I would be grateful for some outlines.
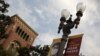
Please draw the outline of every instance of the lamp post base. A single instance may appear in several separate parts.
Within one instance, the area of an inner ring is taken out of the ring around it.
[[[67,41],[68,36],[62,36],[61,43],[60,43],[58,51],[56,56],[63,56],[64,54],[63,55],[65,45],[68,40]]]

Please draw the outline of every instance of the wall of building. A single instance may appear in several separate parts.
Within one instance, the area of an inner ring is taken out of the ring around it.
[[[8,36],[3,43],[3,47],[6,48],[7,48],[12,41],[17,40],[21,45],[21,47],[30,47],[34,41],[36,37],[38,34],[27,25],[18,15],[13,15],[15,16],[12,16],[13,23],[9,26],[8,25],[7,30]]]

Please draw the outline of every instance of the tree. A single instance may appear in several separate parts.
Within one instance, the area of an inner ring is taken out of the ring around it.
[[[6,52],[0,44],[0,56],[6,56]]]
[[[39,44],[38,46],[31,47],[31,49],[33,52],[32,51],[32,56],[36,55],[41,56],[47,56],[50,49],[51,48],[47,45],[44,45],[42,48]]]
[[[11,17],[7,15],[4,14],[8,12],[8,9],[7,9],[9,6],[10,5],[3,0],[0,0],[0,39],[6,38],[7,36],[6,32],[5,31],[7,30],[5,30],[7,26],[11,24]]]
[[[21,47],[17,50],[19,54],[19,56],[30,56],[30,49],[26,47]]]
[[[42,47],[39,45],[35,46],[31,46],[30,48],[24,47],[20,47],[18,50],[19,56],[47,56],[50,49],[48,45],[45,45]]]
[[[11,54],[10,51],[5,50],[2,46],[1,44],[0,47],[0,56],[12,56],[12,52]]]

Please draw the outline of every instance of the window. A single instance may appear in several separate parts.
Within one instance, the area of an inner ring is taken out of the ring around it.
[[[30,36],[26,34],[28,33],[26,33],[19,27],[17,27],[15,32],[21,37],[25,40],[27,41],[29,37]]]
[[[17,40],[13,40],[15,41],[11,41],[9,47],[8,45],[8,49],[16,49],[20,47],[21,47],[20,41],[19,43]]]
[[[25,39],[27,41],[29,37],[29,35],[27,35]]]
[[[17,27],[16,32],[17,34],[19,30],[19,27]]]
[[[24,40],[27,34],[25,32],[23,38]]]
[[[24,31],[22,31],[21,36],[22,38],[24,34]]]
[[[19,36],[22,31],[22,29],[19,29],[19,30],[18,34]]]

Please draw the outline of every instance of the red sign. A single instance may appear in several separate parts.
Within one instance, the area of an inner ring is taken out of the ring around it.
[[[80,36],[78,36],[70,37],[68,41],[67,48],[66,48],[64,56],[79,56],[79,54],[81,43],[82,39],[82,35]]]

